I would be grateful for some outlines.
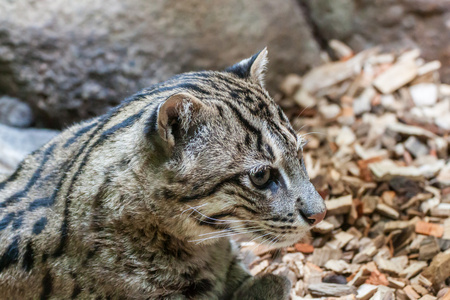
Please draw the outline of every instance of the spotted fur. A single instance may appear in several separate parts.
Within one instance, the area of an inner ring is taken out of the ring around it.
[[[222,72],[207,71],[182,74],[138,93],[104,115],[71,127],[26,158],[11,177],[0,183],[0,296],[5,299],[286,299],[291,285],[285,278],[272,275],[251,277],[236,258],[229,236],[239,233],[258,242],[281,247],[297,241],[311,226],[308,216],[324,212],[323,201],[310,183],[301,158],[302,142],[290,125],[286,117],[261,85],[267,50],[263,51]],[[256,187],[248,176],[270,168],[272,178],[265,187]]]

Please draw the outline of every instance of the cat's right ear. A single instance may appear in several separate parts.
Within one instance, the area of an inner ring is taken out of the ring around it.
[[[186,133],[193,124],[200,111],[206,107],[199,99],[192,95],[187,93],[179,93],[169,97],[165,102],[160,105],[157,118],[157,128],[159,136],[166,142],[170,151],[175,146],[176,140],[176,135],[183,132]]]

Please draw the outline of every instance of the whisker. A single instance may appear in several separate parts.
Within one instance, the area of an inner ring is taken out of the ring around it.
[[[208,216],[207,216],[194,208],[193,208],[195,212],[199,213],[200,215],[209,220],[211,220],[219,222],[226,222],[230,223],[235,222],[258,222],[254,220],[224,220],[212,218]],[[203,220],[198,219],[201,221]]]
[[[262,231],[264,229],[256,229],[258,230],[253,230],[242,232],[236,232],[232,231],[227,233],[218,234],[218,235],[201,239],[194,240],[188,241],[191,242],[195,242],[199,243],[203,241],[212,239],[224,237],[228,237],[241,234],[246,234],[254,232]]]
[[[309,133],[302,134],[299,136],[303,138],[305,136],[313,134],[320,134],[324,136],[326,136],[326,134],[322,132],[307,132]]]
[[[204,204],[197,206],[194,207],[190,206],[188,207],[190,208],[185,209],[181,212],[180,216],[182,216],[186,211],[196,209],[204,206],[209,203],[204,203]],[[192,212],[191,213],[192,215]]]
[[[298,115],[297,118],[301,116],[304,112],[305,110],[311,107],[311,105],[306,106]]]
[[[225,230],[216,231],[208,233],[204,233],[199,235],[200,236],[210,235],[219,233],[224,232],[230,231],[231,230],[248,229],[254,229],[258,228],[257,226],[247,227],[245,224],[240,226],[224,229]]]

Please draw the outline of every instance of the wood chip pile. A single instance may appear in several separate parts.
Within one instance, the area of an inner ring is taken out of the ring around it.
[[[313,229],[310,237],[292,247],[276,251],[246,243],[242,244],[242,252],[253,274],[266,273],[285,274],[292,282],[291,299],[317,298],[340,299],[384,299],[415,300],[450,299],[450,161],[449,157],[450,131],[450,85],[440,83],[438,72],[440,65],[439,61],[425,62],[417,49],[396,53],[382,53],[376,48],[355,54],[345,45],[334,40],[330,45],[341,60],[315,68],[304,76],[289,75],[279,89],[283,92],[275,98],[288,114],[295,128],[309,141],[304,150],[304,157],[311,180],[327,203],[327,218]]]

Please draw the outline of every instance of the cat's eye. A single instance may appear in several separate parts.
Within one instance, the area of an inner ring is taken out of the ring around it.
[[[271,169],[269,168],[265,168],[254,173],[250,173],[249,176],[251,181],[255,186],[259,188],[263,188],[268,184],[270,179],[271,179]]]

